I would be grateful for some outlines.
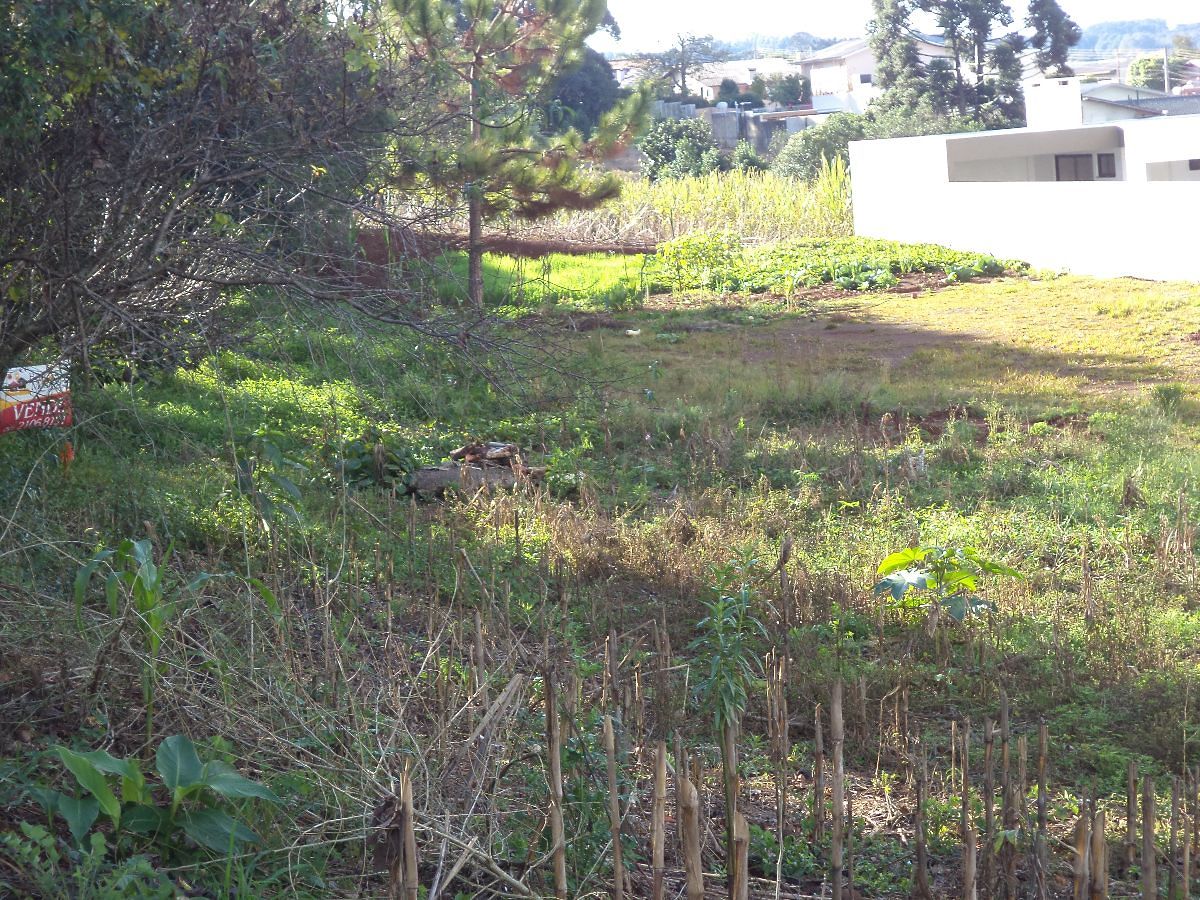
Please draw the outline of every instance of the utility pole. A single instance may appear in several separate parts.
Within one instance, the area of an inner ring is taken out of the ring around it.
[[[1169,48],[1163,48],[1163,55],[1164,92],[1169,94],[1171,89],[1170,58],[1170,52]]]

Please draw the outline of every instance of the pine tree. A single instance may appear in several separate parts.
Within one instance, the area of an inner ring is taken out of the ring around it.
[[[1078,44],[1082,38],[1082,30],[1065,12],[1056,0],[1030,0],[1026,25],[1035,31],[1029,42],[1037,51],[1035,59],[1040,71],[1055,77],[1066,77],[1072,75],[1073,71],[1067,62],[1070,49]]]
[[[885,92],[880,105],[887,110],[916,111],[925,92],[927,71],[909,26],[911,6],[908,0],[873,0],[875,17],[869,28],[870,46],[877,61],[876,82]]]
[[[431,186],[452,196],[465,196],[468,216],[468,299],[478,309],[483,305],[483,227],[486,219],[504,214],[532,220],[562,209],[589,209],[617,195],[620,182],[612,175],[597,174],[587,166],[631,143],[648,112],[649,94],[640,91],[602,117],[588,141],[572,130],[550,138],[539,131],[540,118],[558,75],[582,58],[586,38],[603,26],[608,12],[604,0],[391,0],[414,58],[442,72],[446,105],[455,111],[460,127],[448,147],[436,148],[420,163]]]
[[[1023,118],[1023,95],[1020,86],[1020,54],[1025,40],[1016,33],[996,39],[993,33],[1014,23],[1011,7],[1005,0],[873,0],[875,19],[871,29],[871,44],[878,60],[878,80],[885,93],[877,103],[881,114],[907,113],[923,117],[940,116],[969,117],[981,125],[1001,128],[1019,124]],[[942,33],[951,57],[947,60],[922,61],[911,24],[912,15],[918,11],[931,15]]]
[[[1011,25],[1014,20],[1010,7],[1004,0],[919,0],[919,8],[934,15],[955,61],[955,105],[960,114],[971,113],[978,121],[983,119],[983,105],[989,93],[986,86],[989,57],[989,44],[995,27]],[[966,72],[971,74],[971,78],[964,77]]]
[[[1013,33],[993,42],[988,52],[987,59],[991,76],[981,82],[976,90],[978,107],[977,119],[987,126],[1003,128],[1025,123],[1026,116],[1022,80],[1021,54],[1025,47],[1025,38],[1019,34]]]

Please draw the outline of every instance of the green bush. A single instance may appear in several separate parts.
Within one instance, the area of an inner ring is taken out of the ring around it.
[[[731,159],[731,168],[738,171],[764,171],[770,168],[766,160],[759,156],[751,144],[746,141],[739,141],[733,152]]]
[[[775,159],[771,170],[782,175],[808,181],[815,179],[820,171],[822,160],[841,159],[848,162],[848,146],[851,141],[861,140],[866,137],[867,121],[865,115],[850,113],[834,113],[822,124],[799,132],[792,137]]]
[[[643,172],[649,180],[701,175],[720,170],[722,166],[722,159],[708,123],[701,119],[667,119],[655,123],[638,146],[646,158],[643,164]]]
[[[822,124],[794,134],[775,158],[772,170],[783,175],[809,181],[818,177],[822,159],[849,161],[848,145],[852,141],[881,139],[921,135],[953,133],[975,130],[980,126],[970,120],[955,116],[949,117],[930,112],[915,115],[896,110],[873,110],[865,114],[834,113]]]
[[[810,102],[812,98],[811,85],[808,79],[798,73],[774,78],[768,85],[768,95],[771,100],[785,106],[791,106]]]

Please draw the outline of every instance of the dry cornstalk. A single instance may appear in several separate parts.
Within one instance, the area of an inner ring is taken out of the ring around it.
[[[603,722],[603,740],[606,754],[609,822],[612,844],[613,872],[613,900],[623,900],[624,892],[624,876],[621,819],[618,790],[616,766],[615,734],[611,715],[605,715]]]
[[[1194,801],[1190,802],[1193,781],[1190,771],[1185,775],[1184,786],[1184,802],[1182,812],[1182,838],[1183,842],[1181,850],[1182,862],[1181,878],[1183,889],[1183,895],[1186,897],[1191,888],[1191,868],[1193,823],[1189,823],[1189,811],[1194,820],[1196,813]]]
[[[822,716],[823,712],[821,705],[817,704],[814,710],[814,757],[813,766],[812,839],[813,843],[820,843],[824,837],[824,826],[825,822],[824,807],[825,782],[824,775],[824,748]]]
[[[665,817],[667,797],[667,785],[666,744],[664,740],[659,740],[656,745],[654,790],[652,812],[651,840],[652,876],[652,895],[655,900],[663,900],[665,869],[664,855],[665,851]]]
[[[482,619],[480,611],[476,609],[475,616],[475,641],[474,645],[475,667],[475,690],[479,698],[479,709],[486,710],[489,706],[488,679]]]
[[[1037,800],[1037,830],[1035,840],[1035,887],[1037,900],[1048,900],[1048,883],[1047,879],[1049,863],[1048,842],[1048,793],[1047,789],[1048,769],[1048,729],[1044,719],[1039,725],[1038,759],[1037,766],[1038,787]]]
[[[403,893],[405,900],[417,900],[419,887],[418,872],[418,860],[415,836],[415,822],[413,788],[411,777],[406,769],[401,775],[400,784],[402,843],[402,869]]]
[[[785,844],[785,826],[787,814],[787,797],[788,763],[790,752],[786,690],[786,659],[773,654],[768,663],[768,695],[769,723],[776,764],[775,786],[776,790],[776,836],[778,849],[776,863],[776,898],[780,896],[782,888],[782,869]]]
[[[916,798],[913,815],[913,819],[916,848],[916,859],[913,895],[918,900],[933,900],[928,877],[928,862],[925,811],[928,798],[928,768],[926,756],[923,749],[913,764],[916,775]]]
[[[1138,832],[1138,770],[1136,761],[1130,760],[1128,765],[1127,782],[1127,795],[1126,826],[1124,852],[1124,871],[1126,875],[1130,874],[1137,862]]]
[[[833,900],[843,900],[843,856],[845,799],[844,794],[844,725],[842,711],[843,684],[840,678],[834,682],[831,694],[830,729],[833,764],[832,789],[832,837],[830,855],[830,863]]]
[[[704,889],[701,850],[700,805],[698,793],[685,772],[679,779],[680,792],[677,798],[686,884],[686,895],[689,900],[704,900]]]
[[[1103,810],[1096,809],[1094,814],[1091,830],[1089,889],[1089,900],[1108,900],[1109,894],[1108,871],[1108,848],[1105,836],[1105,814]]]
[[[1155,846],[1156,802],[1153,779],[1148,775],[1143,778],[1142,793],[1142,842],[1141,875],[1143,898],[1157,898],[1157,866]]]
[[[1090,873],[1090,827],[1091,815],[1086,803],[1082,807],[1080,818],[1076,823],[1074,841],[1073,880],[1073,900],[1088,900],[1088,885]]]
[[[1017,857],[1015,843],[1008,838],[1015,833],[1018,826],[1018,817],[1012,766],[1010,708],[1007,692],[1001,689],[1000,701],[1001,771],[1002,775],[1001,788],[1002,823],[1005,836],[1001,850],[1001,861],[1003,873],[1003,897],[1007,900],[1017,900]]]
[[[748,869],[749,827],[745,816],[739,812],[735,812],[733,822],[733,841],[731,861],[731,881],[730,900],[749,900],[749,873]]]
[[[963,847],[963,866],[962,897],[966,900],[977,900],[977,835],[973,819],[970,814],[970,776],[969,751],[971,727],[969,719],[964,722],[961,736],[962,748],[960,759],[962,786],[960,830]]]
[[[563,792],[561,762],[561,735],[557,703],[556,671],[550,667],[545,674],[545,710],[550,800],[549,818],[551,834],[555,892],[556,900],[566,900],[567,890],[565,835],[563,819]]]
[[[726,851],[729,864],[727,868],[727,886],[731,897],[736,889],[737,874],[735,865],[736,853],[736,827],[738,812],[738,800],[740,789],[737,768],[738,753],[737,746],[737,726],[731,722],[726,722],[722,732],[722,775],[724,787],[726,814]]]
[[[1181,896],[1178,879],[1178,868],[1179,832],[1181,791],[1178,777],[1172,779],[1171,811],[1170,818],[1168,846],[1168,880],[1167,897],[1171,900],[1176,900]]]
[[[983,796],[984,820],[982,880],[982,891],[985,897],[991,897],[995,879],[995,855],[994,851],[995,825],[994,795],[995,791],[994,774],[994,735],[993,722],[989,719],[984,720],[984,791]]]

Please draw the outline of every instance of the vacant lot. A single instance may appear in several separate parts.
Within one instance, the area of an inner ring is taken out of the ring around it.
[[[934,894],[958,896],[962,752],[949,741],[971,720],[970,818],[985,830],[983,722],[1009,701],[1015,821],[992,864],[1033,880],[1038,724],[1049,730],[1050,888],[1069,891],[1071,831],[1087,796],[1108,812],[1114,877],[1119,877],[1128,763],[1157,778],[1160,846],[1168,851],[1169,780],[1196,762],[1199,614],[1193,511],[1200,499],[1200,287],[1126,281],[1002,278],[920,293],[652,297],[641,306],[640,260],[586,265],[565,295],[534,291],[507,314],[559,357],[553,370],[508,357],[513,381],[489,381],[460,359],[362,325],[358,337],[277,310],[248,352],[223,353],[192,370],[82,390],[72,466],[59,463],[59,435],[7,435],[0,458],[0,701],[6,818],[44,822],[32,784],[68,784],[51,746],[62,743],[136,758],[178,731],[272,787],[280,802],[247,801],[241,811],[264,843],[230,862],[152,849],[150,861],[204,884],[318,896],[382,890],[368,844],[374,814],[407,766],[414,776],[423,885],[445,877],[461,854],[456,892],[549,891],[542,705],[548,676],[561,692],[568,877],[574,894],[606,890],[612,879],[601,715],[617,716],[618,781],[635,896],[647,892],[653,742],[697,759],[710,890],[720,884],[724,806],[711,685],[717,659],[711,601],[745,587],[750,620],[737,635],[752,674],[770,652],[788,657],[789,755],[779,759],[762,683],[751,679],[740,734],[740,805],[752,822],[749,856],[756,891],[773,896],[778,862],[787,897],[818,892],[827,867],[830,812],[812,805],[817,704],[828,752],[830,688],[843,682],[855,885],[867,897],[911,894],[917,759],[926,756],[931,772],[924,812]],[[965,621],[875,597],[876,567],[891,552],[913,546],[972,547],[1023,576],[984,575]],[[402,473],[471,440],[512,441],[547,472],[544,485],[511,493],[415,500],[393,485]],[[98,576],[75,608],[75,574],[94,552],[145,537],[166,569],[160,644],[151,644],[120,587],[110,601]],[[11,854],[3,879],[30,890],[35,857]],[[774,803],[781,782],[791,797],[780,864]],[[672,836],[667,878],[682,884]]]

